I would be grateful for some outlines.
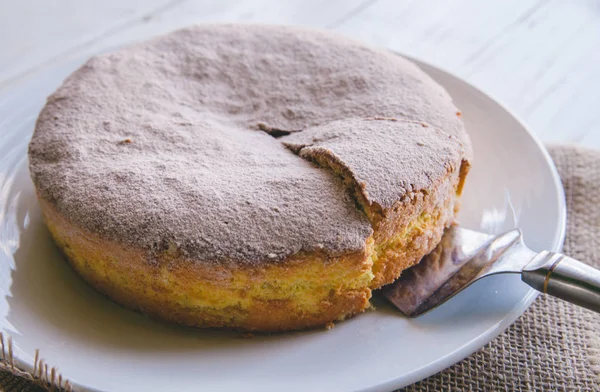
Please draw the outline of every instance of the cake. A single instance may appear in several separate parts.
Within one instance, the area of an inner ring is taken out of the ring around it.
[[[331,33],[296,27],[224,24],[191,27],[91,58],[54,92],[39,115],[29,149],[30,170],[47,228],[75,271],[92,286],[118,303],[149,315],[187,325],[255,331],[285,331],[328,325],[366,310],[373,291],[394,281],[407,268],[415,264],[439,242],[444,229],[453,223],[471,158],[471,146],[458,111],[447,92],[413,63],[397,55]]]

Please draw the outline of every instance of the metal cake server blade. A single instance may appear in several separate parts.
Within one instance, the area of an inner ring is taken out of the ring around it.
[[[476,281],[491,275],[500,274],[520,274],[523,281],[537,290],[563,299],[600,313],[600,271],[576,260],[558,253],[545,251],[538,253],[531,250],[524,244],[521,231],[516,229],[498,236],[494,236],[454,226],[446,230],[439,245],[418,264],[404,272],[398,280],[382,289],[383,295],[405,315],[415,317],[440,305]]]

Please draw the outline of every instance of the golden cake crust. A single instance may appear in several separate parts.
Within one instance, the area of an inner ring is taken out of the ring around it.
[[[121,304],[158,318],[191,326],[269,332],[275,332],[327,326],[333,321],[342,320],[368,309],[372,291],[392,282],[400,275],[401,271],[413,265],[434,248],[441,238],[444,228],[453,222],[454,210],[458,208],[456,191],[461,178],[457,173],[451,173],[438,189],[414,203],[405,204],[394,211],[401,219],[390,217],[391,227],[375,231],[375,237],[369,238],[366,251],[333,258],[323,252],[293,255],[281,263],[261,267],[208,265],[187,260],[175,251],[166,250],[149,263],[147,251],[102,238],[70,223],[51,204],[40,198],[41,209],[46,223],[55,241],[77,273],[96,289]],[[398,233],[405,233],[399,239]]]

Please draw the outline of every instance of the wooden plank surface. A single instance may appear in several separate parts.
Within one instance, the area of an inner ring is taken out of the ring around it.
[[[469,0],[347,0],[251,0],[198,1],[194,0],[21,0],[0,3],[0,89],[18,86],[34,74],[57,64],[195,23],[229,21],[298,24],[335,30],[366,42],[401,52],[448,70],[489,93],[515,112],[545,141],[570,141],[600,148],[600,106],[598,96],[600,89],[600,3],[593,0],[497,0],[491,1]]]

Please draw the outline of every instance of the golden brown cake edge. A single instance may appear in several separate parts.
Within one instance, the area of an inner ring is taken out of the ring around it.
[[[389,211],[387,221],[376,224],[374,237],[370,237],[366,252],[358,252],[333,258],[324,254],[294,255],[280,263],[258,268],[217,265],[189,261],[168,251],[155,258],[149,258],[145,250],[132,248],[101,238],[70,223],[46,200],[39,198],[44,219],[55,241],[64,253],[75,271],[97,290],[120,304],[154,317],[190,326],[268,332],[288,331],[325,326],[334,321],[350,317],[367,309],[373,290],[395,281],[403,270],[415,264],[440,241],[444,228],[453,223],[458,204],[457,192],[467,170],[452,171],[435,189],[411,202],[400,203]],[[333,279],[318,290],[307,288],[298,296],[266,299],[252,297],[252,291],[270,281],[283,281],[306,275],[308,270]],[[209,291],[230,293],[229,301],[238,304],[211,310],[209,302],[215,298],[201,299]],[[387,243],[403,230],[410,230],[404,239],[396,242],[394,246],[385,248]],[[306,297],[312,295],[309,306],[298,306]],[[245,281],[247,286],[232,285],[232,281]],[[418,220],[423,216],[429,217],[424,223]],[[376,227],[387,227],[379,232]],[[201,285],[206,290],[196,291]]]

